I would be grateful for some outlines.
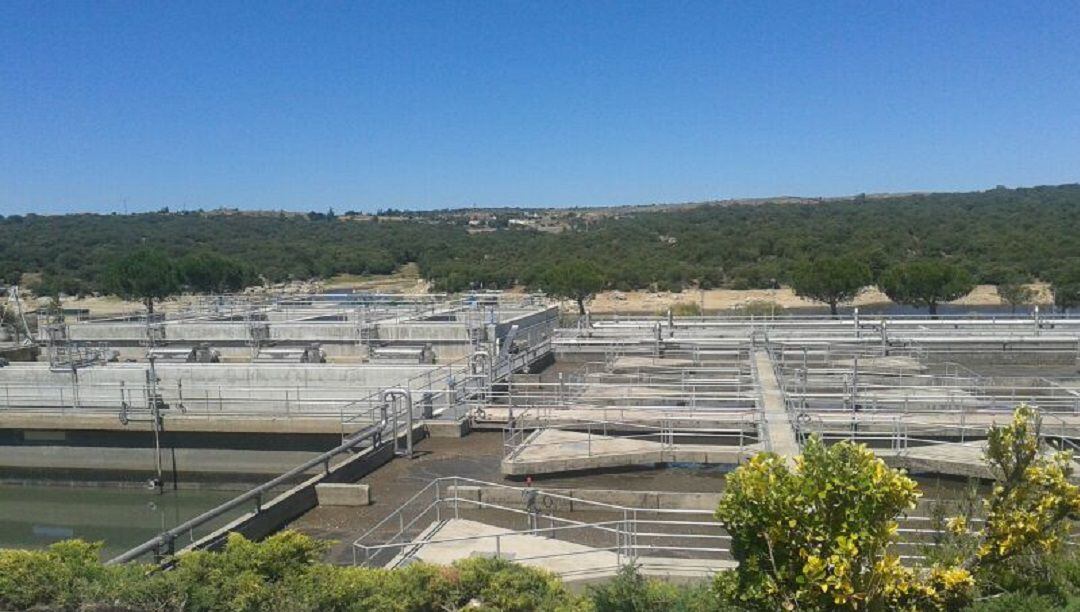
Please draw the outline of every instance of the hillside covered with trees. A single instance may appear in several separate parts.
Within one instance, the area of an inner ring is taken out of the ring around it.
[[[672,210],[639,210],[586,223],[572,222],[559,234],[512,226],[482,233],[470,233],[465,223],[447,221],[447,214],[416,214],[406,220],[375,217],[362,220],[326,214],[162,212],[130,215],[13,215],[0,218],[0,281],[18,282],[24,272],[41,274],[39,294],[111,291],[110,271],[121,258],[141,249],[154,250],[190,268],[212,254],[234,280],[229,285],[327,277],[338,274],[385,274],[413,261],[438,291],[541,285],[553,265],[584,261],[601,275],[604,286],[611,289],[760,288],[790,283],[800,266],[821,259],[859,261],[875,282],[894,264],[924,260],[944,261],[964,271],[975,282],[1002,284],[1031,279],[1049,280],[1074,274],[1080,266],[1080,184],[1045,187],[823,201],[813,203],[781,201],[747,205],[709,204]]]

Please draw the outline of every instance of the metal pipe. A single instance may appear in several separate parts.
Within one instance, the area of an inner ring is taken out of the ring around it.
[[[391,388],[382,392],[383,401],[393,403],[396,398],[404,398],[406,407],[406,451],[405,456],[411,459],[414,455],[413,450],[413,404],[411,392],[403,388]],[[394,445],[396,454],[398,446],[397,440],[395,436]]]

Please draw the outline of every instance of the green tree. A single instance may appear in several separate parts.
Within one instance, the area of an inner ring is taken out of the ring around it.
[[[584,315],[586,311],[584,303],[591,298],[604,287],[605,279],[601,271],[594,265],[585,261],[577,260],[572,262],[556,264],[547,274],[542,277],[540,284],[543,291],[549,295],[556,297],[574,300],[578,306],[580,314]]]
[[[760,453],[729,475],[716,515],[731,536],[731,552],[740,565],[731,575],[717,578],[721,599],[733,598],[754,610],[956,610],[971,597],[975,581],[967,570],[959,567],[936,567],[922,572],[903,567],[890,549],[896,540],[898,515],[914,509],[920,496],[916,483],[902,472],[888,467],[864,445],[844,442],[829,446],[812,437],[792,463],[773,453]]]
[[[236,261],[213,252],[202,251],[184,256],[177,264],[178,273],[183,282],[194,291],[206,293],[219,293],[240,291],[251,283],[254,276],[247,267]]]
[[[168,257],[159,251],[148,249],[141,249],[116,261],[111,265],[107,274],[107,285],[112,292],[126,299],[138,299],[146,305],[148,313],[154,314],[154,300],[159,300],[175,293],[180,289],[176,267]]]
[[[852,301],[863,287],[870,283],[872,279],[870,267],[852,258],[834,258],[830,257],[800,264],[794,271],[792,278],[792,287],[797,295],[828,304],[832,315],[837,316],[838,305]]]
[[[958,266],[935,260],[925,260],[899,264],[891,267],[884,273],[879,281],[883,292],[896,303],[920,307],[927,307],[931,316],[936,316],[939,303],[956,300],[970,293],[975,284],[970,274]]]
[[[1031,304],[1035,297],[1035,291],[1025,283],[1019,280],[1011,280],[997,286],[996,290],[1002,302],[1011,306],[1011,312],[1015,313],[1018,306],[1025,306]]]
[[[1059,309],[1064,312],[1076,307],[1080,306],[1080,263],[1077,264],[1064,271],[1057,273],[1052,280],[1051,287],[1053,294],[1055,306]]]

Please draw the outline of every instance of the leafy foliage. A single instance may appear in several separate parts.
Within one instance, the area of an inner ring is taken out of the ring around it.
[[[1066,519],[1075,520],[1080,518],[1080,487],[1068,481],[1072,471],[1072,453],[1065,451],[1045,455],[1040,447],[1041,418],[1037,411],[1027,405],[1017,408],[1011,425],[993,428],[989,431],[986,458],[998,481],[987,504],[987,513],[982,544],[978,552],[980,560],[998,562],[1024,553],[1035,547],[1048,552],[1060,546],[1068,526]]]
[[[153,303],[177,292],[179,288],[179,281],[175,265],[169,258],[159,251],[148,249],[141,249],[114,262],[108,270],[107,285],[111,291],[127,299],[136,299],[144,302],[149,312],[153,313]]]
[[[852,301],[858,294],[861,289],[872,282],[872,275],[868,265],[848,257],[844,258],[828,257],[804,263],[795,268],[792,278],[792,287],[797,295],[828,304],[832,315],[836,315],[838,305]]]
[[[1059,550],[1072,521],[1080,519],[1080,487],[1069,481],[1072,471],[1072,454],[1066,451],[1050,452],[1043,448],[1040,435],[1041,418],[1036,409],[1021,404],[1008,425],[992,427],[988,434],[986,458],[996,481],[990,496],[984,501],[985,519],[977,529],[970,513],[952,517],[946,522],[950,535],[965,548],[975,552],[964,562],[970,567],[998,572],[1010,570],[1010,565],[1021,564],[1025,572],[1036,573],[1046,556]]]
[[[190,290],[200,293],[213,293],[236,292],[253,283],[257,277],[250,268],[232,259],[210,251],[201,251],[187,254],[177,262],[177,270],[180,278]]]
[[[605,583],[590,587],[589,591],[591,602],[597,611],[608,612],[639,612],[654,611],[689,612],[736,612],[740,609],[729,602],[721,600],[716,593],[708,587],[707,583],[682,587],[666,582],[647,579],[640,574],[635,566],[628,565],[623,567],[615,578]]]
[[[894,302],[919,307],[927,307],[931,315],[936,315],[938,304],[958,299],[969,293],[974,287],[974,280],[967,272],[956,266],[941,261],[925,260],[895,265],[887,270],[882,276],[879,282],[881,288]]]
[[[1012,311],[1015,312],[1017,306],[1024,306],[1032,303],[1036,295],[1035,291],[1024,283],[1016,280],[1011,280],[997,286],[996,290],[1002,302],[1008,304],[1012,307]]]
[[[577,303],[580,314],[585,315],[585,307],[584,303],[604,287],[604,278],[600,270],[592,264],[585,261],[572,261],[572,262],[556,264],[540,279],[540,287],[549,295],[573,300]]]
[[[1061,309],[1066,310],[1080,306],[1080,263],[1074,261],[1072,265],[1067,267],[1058,273],[1052,280],[1052,288],[1055,306]]]
[[[842,442],[830,447],[813,437],[791,467],[782,457],[772,453],[761,453],[728,475],[727,488],[715,514],[732,536],[732,553],[740,564],[733,578],[720,579],[716,585],[722,596],[759,610],[791,609],[810,610],[956,610],[969,598],[975,583],[968,571],[958,567],[934,567],[921,574],[900,565],[899,558],[888,550],[896,538],[898,515],[914,508],[919,495],[916,483],[901,472],[889,468],[865,446]]]
[[[222,552],[195,552],[180,556],[174,569],[164,572],[138,564],[104,566],[98,561],[99,545],[75,541],[58,543],[43,551],[0,550],[0,609],[26,609],[34,607],[73,609],[92,607],[133,610],[241,611],[365,611],[376,610],[419,612],[470,608],[522,612],[536,610],[567,611],[590,609],[589,602],[570,595],[555,576],[502,560],[469,559],[444,568],[419,563],[399,570],[338,567],[316,562],[327,546],[295,532],[282,532],[258,544],[233,533]]]

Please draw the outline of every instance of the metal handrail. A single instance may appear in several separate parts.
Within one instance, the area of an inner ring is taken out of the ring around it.
[[[179,537],[185,534],[193,535],[194,530],[255,499],[257,505],[256,512],[261,510],[262,496],[318,465],[323,465],[329,472],[329,460],[338,455],[351,451],[359,444],[371,439],[375,448],[382,442],[382,435],[390,421],[387,406],[383,405],[380,410],[382,416],[379,422],[348,437],[342,444],[303,463],[274,478],[182,523],[135,547],[109,560],[107,564],[125,563],[151,552],[161,555],[163,551],[173,552],[174,544]]]
[[[454,476],[434,479],[404,503],[354,540],[352,544],[353,563],[357,565],[387,564],[399,566],[407,562],[425,545],[442,544],[462,545],[468,542],[494,541],[496,556],[502,556],[502,542],[508,538],[525,535],[550,538],[587,530],[614,535],[615,545],[609,546],[592,542],[579,551],[545,553],[523,556],[515,554],[512,560],[519,562],[587,554],[605,551],[616,553],[616,565],[639,562],[639,552],[666,553],[685,560],[687,556],[730,553],[728,546],[702,545],[697,542],[725,542],[731,539],[719,523],[711,520],[712,509],[680,509],[644,508],[596,501],[540,489],[524,488]],[[439,525],[449,518],[460,518],[467,509],[504,512],[528,519],[527,528],[471,536],[433,537]],[[915,513],[927,509],[931,500],[922,500],[914,512],[898,515],[898,532],[902,538],[896,545],[904,548],[921,545],[927,536],[941,533],[940,529],[921,526],[936,524],[936,518]],[[538,513],[541,498],[550,498],[552,509],[588,508],[619,517],[587,522],[553,514]],[[461,491],[474,488],[501,490],[522,494],[524,508],[486,501],[478,497],[462,497]],[[382,562],[378,560],[382,552],[396,553],[393,558]],[[923,559],[919,554],[903,554],[905,561]],[[525,500],[534,495],[533,510]],[[713,529],[714,534],[688,530]],[[974,523],[982,522],[981,517],[973,517]],[[541,521],[548,522],[548,527],[541,526]]]

